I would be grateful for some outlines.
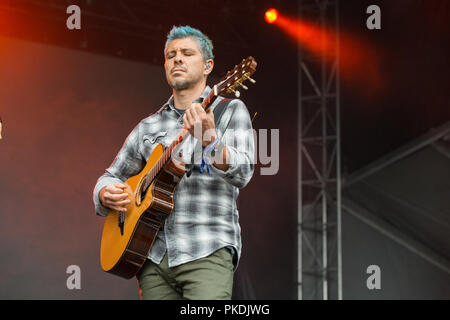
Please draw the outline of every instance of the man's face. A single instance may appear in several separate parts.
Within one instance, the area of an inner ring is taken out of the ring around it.
[[[165,61],[164,65],[167,79],[169,85],[176,90],[184,90],[195,86],[198,82],[202,81],[205,75],[205,63],[196,41],[190,37],[172,40],[169,44],[165,56]]]

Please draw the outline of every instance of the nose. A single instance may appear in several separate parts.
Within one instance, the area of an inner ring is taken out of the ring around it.
[[[180,51],[177,51],[175,56],[174,58],[174,62],[180,64],[182,63],[182,55]]]

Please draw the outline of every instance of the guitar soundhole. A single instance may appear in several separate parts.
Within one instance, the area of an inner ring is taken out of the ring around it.
[[[147,190],[142,190],[144,186],[144,184],[141,185],[140,194],[140,203],[142,203],[142,202],[146,196],[146,192],[147,193],[149,188],[145,189]]]
[[[139,184],[136,190],[136,195],[135,199],[137,207],[138,205],[139,207],[142,201],[145,196],[145,194],[143,197],[142,193],[143,189],[142,191],[144,185],[145,179],[142,179],[139,183]]]

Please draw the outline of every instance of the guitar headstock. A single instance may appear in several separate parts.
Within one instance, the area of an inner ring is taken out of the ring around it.
[[[214,86],[214,95],[224,95],[234,93],[236,97],[240,97],[240,92],[236,89],[241,86],[243,89],[248,90],[248,87],[243,84],[246,80],[248,80],[253,83],[257,82],[250,77],[256,70],[257,63],[255,59],[250,56],[249,58],[243,59],[241,63],[235,66],[232,70],[228,71],[226,75],[221,79],[221,82]]]

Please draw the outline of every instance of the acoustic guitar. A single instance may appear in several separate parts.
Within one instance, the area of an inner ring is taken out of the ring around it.
[[[185,164],[171,155],[176,152],[175,148],[182,142],[188,132],[184,126],[169,147],[165,148],[159,143],[155,148],[142,171],[125,182],[126,190],[131,201],[126,207],[127,212],[119,212],[115,210],[109,211],[104,224],[101,242],[100,259],[102,270],[127,279],[134,277],[143,265],[155,240],[156,236],[164,221],[174,209],[174,191],[186,172]],[[202,102],[202,106],[206,111],[219,95],[234,94],[239,97],[238,87],[249,89],[242,83],[245,81],[256,82],[250,77],[256,70],[257,63],[253,57],[248,57],[226,74],[212,89],[210,93]]]

